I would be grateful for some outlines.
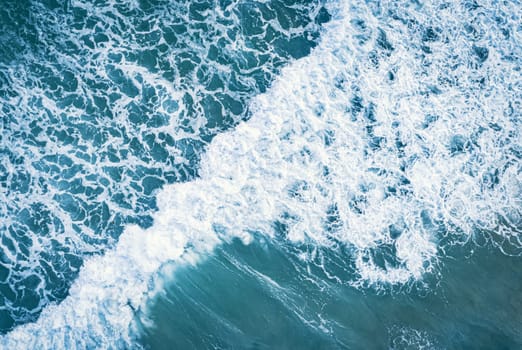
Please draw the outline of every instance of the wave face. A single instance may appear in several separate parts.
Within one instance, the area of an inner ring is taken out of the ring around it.
[[[200,1],[192,4],[182,1],[66,1],[22,1],[7,1],[0,11],[0,112],[2,132],[0,150],[0,228],[2,243],[0,254],[0,329],[5,332],[17,324],[34,321],[43,307],[49,303],[64,299],[85,258],[113,247],[127,224],[136,224],[143,228],[152,226],[152,213],[157,210],[156,191],[165,184],[188,181],[196,177],[200,153],[216,134],[233,126],[246,117],[248,99],[264,91],[284,62],[307,55],[318,37],[318,26],[329,17],[317,1],[304,1],[288,7],[284,1],[261,2],[241,1]]]
[[[23,32],[19,43],[17,30],[8,26],[3,38],[15,42],[2,61],[2,91],[6,169],[2,214],[5,218],[3,258],[9,268],[3,288],[11,291],[15,301],[5,301],[4,313],[13,320],[6,327],[32,319],[50,301],[66,299],[45,309],[36,323],[21,325],[1,339],[6,347],[136,347],[136,334],[148,328],[155,297],[164,293],[177,267],[199,261],[220,244],[237,244],[237,238],[256,247],[268,238],[267,249],[282,249],[291,258],[280,262],[301,264],[300,280],[329,281],[357,290],[407,293],[412,290],[430,290],[429,276],[441,278],[447,251],[466,243],[467,250],[456,258],[465,259],[477,242],[509,255],[521,255],[521,156],[521,7],[515,2],[453,3],[365,2],[336,1],[327,4],[328,12],[316,3],[282,6],[288,2],[222,2],[198,6],[166,2],[150,6],[145,2],[128,5],[112,2],[93,7],[74,1],[69,8],[55,9],[28,3],[49,16],[25,16],[23,20],[37,29]],[[433,346],[430,336],[418,329],[398,327],[393,332],[392,346]],[[268,91],[267,85],[287,60],[302,57],[283,69]],[[318,46],[310,53],[318,34],[318,25],[328,20]],[[277,291],[279,285],[266,275],[256,275]],[[328,331],[327,321],[312,326]],[[294,317],[306,323],[307,318],[297,312]],[[79,12],[79,25],[69,13]],[[30,117],[17,119],[17,110]],[[108,249],[104,255],[86,256]],[[25,305],[27,295],[36,302]],[[71,35],[63,26],[70,22]]]

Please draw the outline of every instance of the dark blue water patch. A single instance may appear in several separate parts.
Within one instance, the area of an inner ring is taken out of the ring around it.
[[[424,282],[430,289],[413,289],[408,292],[394,293],[377,293],[371,290],[361,291],[342,282],[355,272],[350,264],[350,251],[331,251],[319,249],[323,255],[321,267],[298,258],[293,250],[282,247],[279,243],[261,239],[247,246],[237,241],[219,248],[201,264],[177,269],[173,275],[164,276],[168,281],[164,290],[152,300],[146,315],[138,313],[138,322],[141,326],[141,344],[149,349],[190,348],[228,348],[257,349],[288,348],[311,349],[354,349],[417,348],[428,343],[431,347],[456,349],[481,348],[514,349],[522,346],[522,336],[518,328],[522,321],[519,310],[522,306],[519,296],[522,290],[521,258],[503,255],[498,249],[481,248],[471,245],[450,248],[452,258],[443,258],[438,275],[427,275]],[[153,327],[145,327],[139,320],[141,316],[155,322]]]
[[[486,47],[477,46],[473,45],[472,49],[475,56],[475,57],[479,63],[483,63],[488,59],[489,55],[489,49]]]
[[[195,2],[154,0],[114,4],[108,1],[70,3],[51,0],[21,1],[5,3],[0,10],[0,111],[2,133],[0,147],[0,186],[13,201],[0,205],[0,235],[15,258],[3,261],[10,272],[4,283],[15,296],[10,299],[1,299],[0,329],[3,333],[18,324],[34,320],[47,302],[63,300],[86,255],[102,253],[114,244],[127,224],[136,224],[146,229],[153,224],[151,214],[157,209],[155,196],[164,184],[189,181],[196,177],[201,153],[216,134],[233,127],[249,117],[247,106],[252,97],[266,90],[283,65],[290,61],[307,55],[317,42],[321,25],[329,20],[330,16],[319,0],[308,0],[291,3],[284,1],[201,1]],[[37,276],[42,280],[31,295],[14,287],[15,283],[29,275]],[[181,93],[178,100],[169,89]]]

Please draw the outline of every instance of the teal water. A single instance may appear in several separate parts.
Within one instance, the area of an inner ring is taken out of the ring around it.
[[[470,1],[454,2],[311,0],[18,0],[6,0],[0,9],[0,347],[8,349],[512,349],[522,348],[522,237],[522,84],[522,5],[517,1]]]
[[[423,285],[414,285],[395,290],[360,290],[342,282],[352,279],[353,270],[348,252],[321,251],[321,262],[305,263],[297,257],[297,249],[307,249],[261,239],[249,245],[236,241],[219,248],[199,265],[178,268],[168,279],[165,291],[159,294],[150,307],[138,320],[144,324],[152,322],[153,326],[144,327],[141,343],[145,348],[158,349],[361,349],[517,349],[522,347],[521,312],[522,274],[520,270],[521,258],[508,257],[489,247],[471,248],[467,246],[452,249],[441,262],[442,266],[436,275],[426,276]]]

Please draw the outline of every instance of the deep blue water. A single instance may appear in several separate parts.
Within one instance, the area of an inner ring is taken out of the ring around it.
[[[336,349],[427,349],[522,348],[521,203],[522,5],[516,1],[411,2],[407,1],[245,0],[100,0],[6,0],[0,10],[0,326],[2,347],[16,348]]]

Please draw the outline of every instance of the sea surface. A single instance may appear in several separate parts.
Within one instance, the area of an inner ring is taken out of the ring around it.
[[[517,1],[216,0],[2,0],[0,14],[0,349],[522,349],[522,3]]]

